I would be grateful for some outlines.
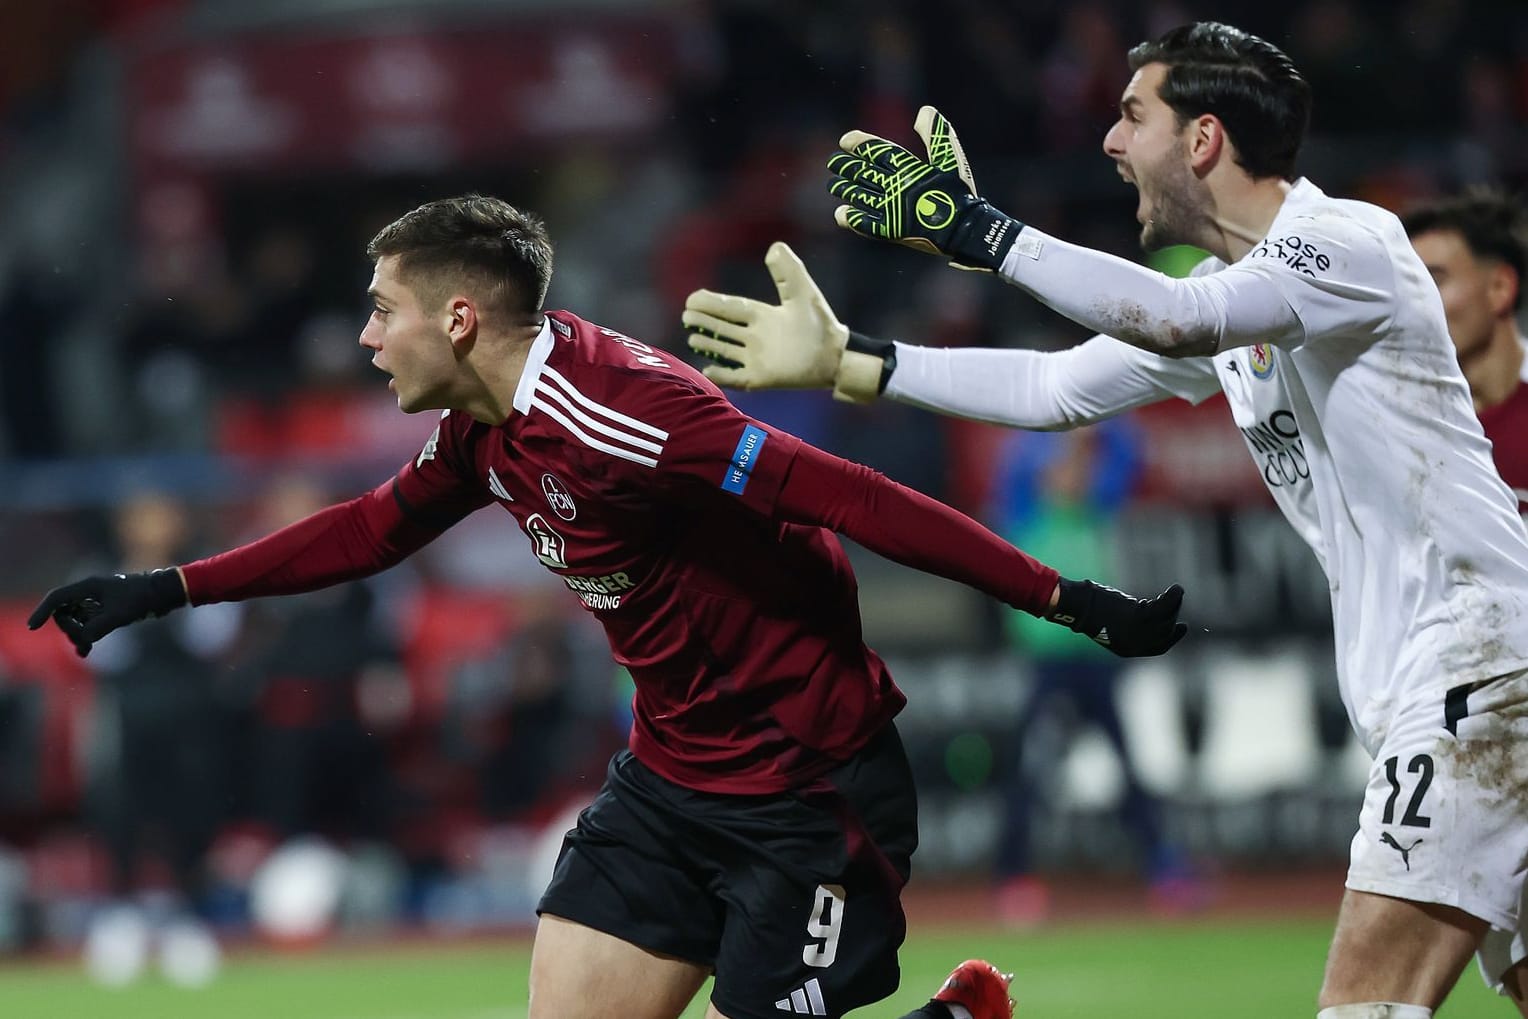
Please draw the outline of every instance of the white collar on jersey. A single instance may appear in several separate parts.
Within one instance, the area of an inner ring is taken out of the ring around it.
[[[513,408],[521,414],[528,414],[534,394],[536,383],[553,348],[554,340],[549,318],[544,317],[541,329],[531,345],[514,395]]]

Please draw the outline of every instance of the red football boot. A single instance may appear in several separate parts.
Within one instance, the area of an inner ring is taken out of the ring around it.
[[[1007,994],[1013,975],[1003,973],[986,961],[973,959],[961,963],[949,976],[933,1000],[948,1004],[959,1004],[968,1010],[974,1019],[1010,1019],[1014,1011],[1014,1002]]]

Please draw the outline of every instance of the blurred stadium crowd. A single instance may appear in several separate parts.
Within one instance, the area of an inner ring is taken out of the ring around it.
[[[500,520],[472,520],[376,583],[285,601],[203,610],[115,636],[82,664],[55,633],[27,634],[21,621],[44,588],[101,567],[144,568],[207,554],[379,482],[419,449],[433,423],[402,416],[355,341],[367,311],[365,242],[379,226],[420,202],[472,189],[497,194],[546,217],[559,257],[549,302],[677,352],[683,296],[700,286],[770,295],[761,254],[777,238],[800,251],[843,319],[872,334],[946,345],[1069,346],[1081,334],[1024,296],[890,249],[846,241],[833,226],[821,163],[850,126],[905,139],[918,106],[933,101],[955,122],[983,189],[1001,207],[1060,236],[1136,258],[1133,194],[1098,148],[1127,77],[1126,48],[1177,23],[1213,15],[1283,45],[1314,84],[1315,127],[1301,166],[1326,190],[1395,208],[1477,183],[1528,188],[1528,6],[1486,2],[946,2],[425,3],[58,0],[6,7],[0,51],[0,527],[7,554],[0,593],[0,951],[79,937],[94,905],[134,886],[178,887],[230,926],[249,920],[248,883],[267,849],[303,834],[374,850],[372,920],[404,913],[468,925],[524,918],[532,892],[482,875],[533,865],[535,832],[599,782],[605,756],[624,740],[625,689],[597,634]],[[1232,655],[1262,657],[1273,640],[1299,661],[1311,766],[1284,777],[1303,795],[1350,746],[1326,666],[1325,582],[1274,512],[1232,426],[1216,412],[1169,407],[1132,418],[1143,459],[1123,500],[1118,580],[1180,578]],[[1019,710],[992,712],[953,688],[1023,669],[998,613],[975,596],[866,562],[863,589],[870,642],[906,660],[909,748],[930,778],[928,810],[947,809],[984,850],[929,849],[933,869],[990,865],[1003,796],[984,813],[957,797],[1006,780]],[[1023,439],[893,405],[849,410],[817,393],[738,394],[744,409],[1001,526]],[[1197,683],[1225,659],[1189,657],[1170,678],[1189,759],[1216,742]],[[1085,818],[1050,830],[1050,857],[1106,866],[1124,832]],[[1256,853],[1264,822],[1218,813],[1198,837],[1190,821],[1178,816],[1177,840],[1199,850]],[[1340,859],[1355,782],[1326,830],[1318,817],[1280,858]],[[1205,789],[1164,764],[1153,790],[1182,802]],[[1180,272],[1193,256],[1168,251],[1159,266]]]

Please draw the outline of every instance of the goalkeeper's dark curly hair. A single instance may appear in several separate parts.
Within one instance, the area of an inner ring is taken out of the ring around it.
[[[553,270],[553,247],[542,220],[500,199],[474,193],[430,202],[409,212],[379,231],[367,246],[367,257],[398,256],[398,275],[414,289],[423,308],[432,311],[440,307],[454,288],[475,283],[486,305],[516,319],[529,319],[541,310]]]
[[[1513,309],[1520,309],[1523,304],[1525,286],[1528,282],[1528,208],[1521,199],[1494,188],[1468,190],[1464,194],[1418,206],[1406,212],[1401,218],[1409,238],[1437,230],[1458,232],[1475,258],[1500,261],[1515,270],[1518,283]]]
[[[1311,92],[1307,82],[1284,51],[1254,35],[1219,22],[1198,22],[1173,29],[1154,40],[1140,43],[1128,52],[1129,65],[1133,71],[1153,62],[1166,65],[1167,71],[1159,95],[1176,113],[1180,124],[1207,113],[1218,117],[1234,146],[1237,164],[1255,178],[1280,177],[1288,180],[1295,178],[1295,163],[1310,120]]]

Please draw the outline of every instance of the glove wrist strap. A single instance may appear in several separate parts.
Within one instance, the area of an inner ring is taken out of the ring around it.
[[[876,339],[850,330],[835,379],[834,398],[844,401],[863,404],[872,402],[883,392],[896,366],[895,344],[891,341]]]
[[[178,569],[171,567],[152,571],[146,574],[152,603],[152,611],[155,616],[162,616],[187,604],[188,597]]]
[[[1000,211],[984,199],[980,199],[967,208],[949,241],[946,253],[961,265],[998,272],[1025,225],[1021,222]]]
[[[1090,618],[1092,598],[1089,582],[1069,580],[1063,577],[1059,579],[1059,587],[1056,605],[1047,617],[1051,621],[1063,625],[1076,632],[1091,636],[1090,629],[1097,630]]]

